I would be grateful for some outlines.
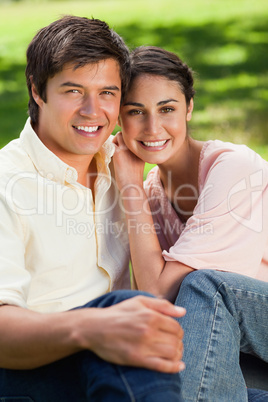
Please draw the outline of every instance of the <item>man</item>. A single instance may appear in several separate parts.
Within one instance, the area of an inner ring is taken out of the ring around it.
[[[121,99],[127,87],[129,67],[128,50],[121,38],[102,21],[72,16],[67,16],[40,30],[28,47],[26,75],[29,92],[29,118],[19,139],[8,144],[0,153],[1,174],[0,189],[0,248],[0,397],[5,398],[51,402],[66,401],[162,401],[164,397],[169,401],[181,401],[178,371],[182,370],[182,329],[172,317],[181,317],[185,311],[163,300],[156,299],[131,290],[115,291],[120,288],[129,288],[127,235],[124,230],[124,218],[117,189],[113,181],[111,160],[113,145],[109,137],[116,124]]]

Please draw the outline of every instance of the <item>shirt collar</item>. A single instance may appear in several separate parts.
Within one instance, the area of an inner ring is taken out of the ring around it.
[[[22,146],[29,156],[40,175],[54,181],[62,183],[73,183],[77,182],[78,174],[75,168],[70,166],[65,163],[46,147],[36,134],[31,125],[30,118],[28,118],[24,128],[20,135],[20,139]],[[112,156],[115,150],[115,146],[112,142],[113,136],[110,136],[106,142],[105,142],[100,150],[95,156],[97,164],[98,173],[100,172],[110,175],[110,171],[108,167]]]

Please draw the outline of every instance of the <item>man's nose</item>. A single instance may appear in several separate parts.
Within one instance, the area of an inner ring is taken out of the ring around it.
[[[99,114],[99,105],[98,101],[96,97],[92,95],[90,97],[90,95],[86,97],[85,97],[82,104],[80,108],[80,113],[82,116],[91,117],[97,117]]]

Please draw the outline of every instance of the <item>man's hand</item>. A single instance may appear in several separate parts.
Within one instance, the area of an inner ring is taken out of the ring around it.
[[[110,307],[101,309],[98,309],[99,318],[96,322],[95,331],[95,338],[92,334],[92,326],[90,330],[91,334],[90,347],[87,344],[88,340],[85,332],[85,348],[88,348],[95,352],[98,356],[107,361],[118,364],[141,367],[169,373],[174,373],[184,369],[184,363],[181,361],[183,353],[183,330],[177,321],[171,317],[182,317],[185,313],[185,309],[175,306],[166,300],[153,298],[142,296],[137,296]]]
[[[45,314],[38,313],[15,306],[0,306],[0,322],[1,326],[0,341],[0,366],[4,368],[17,369],[33,369],[53,362],[77,352],[85,350],[90,350],[109,362],[146,368],[171,373],[183,370],[184,365],[181,361],[183,350],[182,338],[183,332],[179,323],[171,317],[182,317],[185,313],[185,309],[176,307],[166,300],[141,296],[137,296],[107,308],[82,308],[61,313]]]

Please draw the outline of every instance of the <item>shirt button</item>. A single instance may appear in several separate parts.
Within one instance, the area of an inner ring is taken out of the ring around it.
[[[65,178],[68,183],[72,182],[71,181],[75,180],[74,174],[72,170],[69,168],[67,168],[66,171]]]

